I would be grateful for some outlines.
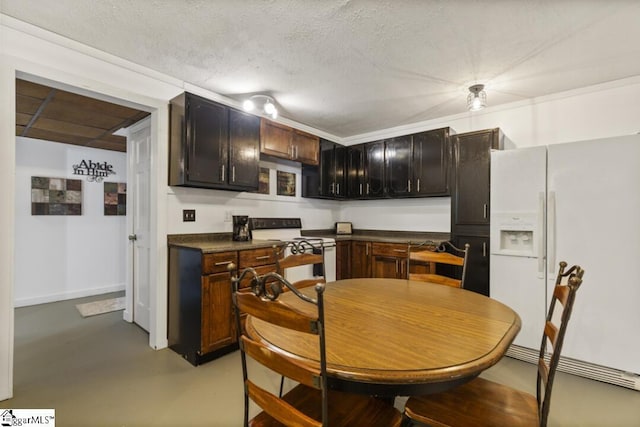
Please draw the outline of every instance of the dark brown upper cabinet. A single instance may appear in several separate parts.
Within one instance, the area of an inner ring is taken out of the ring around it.
[[[452,202],[452,227],[454,231],[462,226],[490,225],[490,153],[492,149],[501,149],[500,129],[491,129],[461,134],[453,136],[453,146],[455,166],[454,170]]]
[[[242,191],[254,191],[258,189],[260,118],[256,117],[190,93],[184,93],[170,101],[170,140],[169,185],[209,188]]]
[[[412,174],[412,139],[411,135],[406,135],[385,140],[385,162],[386,184],[386,191],[389,197],[406,197],[411,194]]]
[[[452,153],[450,140],[451,132],[450,128],[443,128],[419,133],[412,135],[412,183],[410,195],[419,197],[428,196],[446,196],[450,195],[450,174]]]
[[[312,198],[344,199],[347,193],[346,178],[346,147],[327,140],[320,139],[320,160],[318,166],[302,164],[302,196]]]
[[[384,141],[377,141],[365,144],[364,151],[364,159],[365,163],[364,174],[364,198],[380,198],[385,197],[385,146]]]
[[[297,161],[303,164],[315,165],[319,165],[319,137],[263,118],[260,121],[260,152],[264,154],[288,160]]]
[[[365,144],[359,144],[357,145],[347,147],[346,156],[346,174],[347,198],[352,199],[359,199],[365,197],[365,161],[364,156]]]
[[[392,197],[415,197],[444,196],[449,195],[449,173],[451,153],[449,138],[450,131],[449,127],[385,140],[385,171],[387,182],[387,196]]]

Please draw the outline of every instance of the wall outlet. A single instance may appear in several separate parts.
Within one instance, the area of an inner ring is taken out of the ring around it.
[[[183,222],[195,222],[196,220],[196,213],[195,209],[184,209],[183,212]]]

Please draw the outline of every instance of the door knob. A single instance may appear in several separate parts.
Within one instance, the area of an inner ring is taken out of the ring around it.
[[[133,241],[137,240],[137,236],[136,234],[132,234],[128,236],[128,240]]]

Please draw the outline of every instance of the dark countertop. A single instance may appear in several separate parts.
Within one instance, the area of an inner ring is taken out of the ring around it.
[[[204,253],[214,253],[230,251],[238,251],[263,248],[269,248],[279,242],[267,240],[232,241],[232,233],[205,233],[203,234],[190,234],[168,235],[168,246],[200,250]]]
[[[327,230],[303,230],[302,234],[307,236],[320,237],[329,237],[334,238],[338,241],[362,241],[390,243],[417,244],[427,241],[433,241],[437,243],[450,240],[450,233],[440,232],[394,231],[372,230],[353,230],[353,233],[349,235],[336,235],[333,229]]]
[[[181,234],[168,236],[168,246],[173,247],[185,248],[199,250],[206,254],[230,251],[238,251],[271,247],[278,242],[267,240],[252,240],[243,242],[233,241],[231,233],[203,233],[201,234]],[[429,240],[438,243],[450,240],[450,234],[441,232],[388,231],[374,230],[356,230],[350,235],[336,235],[333,229],[324,230],[302,230],[302,235],[312,237],[329,237],[334,238],[338,241],[361,241],[408,244],[418,244]]]

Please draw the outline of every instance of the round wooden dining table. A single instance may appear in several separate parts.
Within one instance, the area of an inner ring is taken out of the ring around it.
[[[469,381],[501,359],[520,329],[521,322],[517,313],[502,303],[471,291],[434,284],[400,279],[364,278],[343,280],[327,283],[324,294],[327,367],[330,388],[345,391],[382,396],[400,396],[426,394],[443,391]],[[291,331],[248,316],[245,326],[248,334],[287,356],[299,359],[303,363],[318,364],[318,338],[312,335]],[[279,297],[284,301],[312,314],[317,308],[288,292]],[[315,296],[314,287],[302,289],[306,295]]]

